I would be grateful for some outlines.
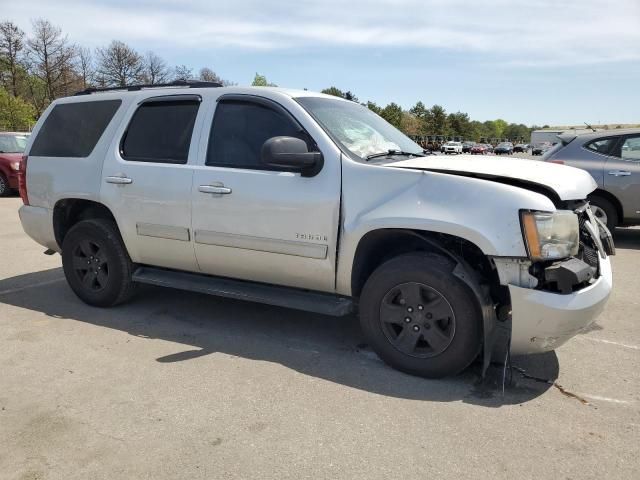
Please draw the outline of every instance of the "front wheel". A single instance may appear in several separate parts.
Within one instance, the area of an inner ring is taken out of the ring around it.
[[[595,195],[588,198],[593,214],[606,225],[609,230],[613,233],[615,228],[618,224],[618,215],[615,207],[608,199]]]
[[[9,185],[7,180],[1,172],[0,174],[0,197],[2,197],[8,195],[10,191]]]
[[[476,299],[467,285],[452,273],[454,265],[445,258],[434,254],[406,254],[392,259],[377,268],[365,284],[360,300],[360,322],[365,336],[376,353],[392,367],[407,373],[429,378],[439,378],[460,373],[478,356],[481,346],[482,318]]]
[[[100,307],[110,307],[126,301],[133,294],[134,285],[132,281],[132,264],[115,224],[111,221],[102,219],[93,219],[79,222],[70,229],[64,239],[62,247],[62,260],[64,273],[68,283],[76,295],[87,304]]]

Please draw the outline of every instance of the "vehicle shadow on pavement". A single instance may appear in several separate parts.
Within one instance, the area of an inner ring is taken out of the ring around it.
[[[613,237],[616,248],[625,249],[631,249],[640,250],[640,229],[634,228],[617,228],[614,233]]]
[[[338,318],[158,287],[141,286],[132,302],[110,309],[101,309],[88,306],[77,299],[64,280],[61,267],[0,280],[0,303],[40,312],[56,318],[71,319],[121,331],[145,339],[159,339],[184,345],[184,351],[147,361],[166,363],[183,362],[214,353],[220,353],[250,359],[277,363],[301,373],[361,390],[392,397],[441,402],[459,401],[492,408],[529,401],[543,394],[558,376],[558,362],[555,353],[519,358],[513,364],[532,377],[548,379],[550,383],[530,380],[513,369],[513,381],[503,389],[503,366],[491,366],[485,379],[481,379],[481,367],[478,362],[456,377],[440,380],[427,380],[397,372],[384,364],[364,343],[357,319],[354,315]]]

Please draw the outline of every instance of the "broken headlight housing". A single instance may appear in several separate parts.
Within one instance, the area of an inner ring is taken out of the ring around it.
[[[559,210],[554,212],[521,211],[521,223],[523,235],[529,256],[533,261],[539,261],[561,259],[577,255],[579,248],[579,227],[578,216],[571,210]]]

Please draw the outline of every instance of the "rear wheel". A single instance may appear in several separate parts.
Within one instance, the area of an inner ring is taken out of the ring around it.
[[[617,211],[614,205],[608,200],[600,196],[595,195],[588,198],[589,200],[593,214],[606,225],[609,230],[613,232],[619,221]]]
[[[79,222],[71,228],[64,239],[62,249],[62,260],[65,276],[70,286],[76,295],[87,304],[102,307],[114,306],[127,300],[133,292],[134,285],[131,279],[132,269],[132,264],[115,224],[111,221],[102,219],[93,219]]]
[[[360,322],[365,335],[375,352],[390,366],[407,373],[430,378],[437,378],[457,374],[468,366],[478,355],[481,345],[481,314],[473,294],[467,286],[451,272],[455,266],[442,256],[431,254],[406,254],[388,261],[375,270],[365,284],[360,300]]]

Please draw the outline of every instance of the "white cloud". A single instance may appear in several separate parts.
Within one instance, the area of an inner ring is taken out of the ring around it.
[[[152,48],[181,48],[210,50],[219,48],[264,49],[367,47],[418,48],[473,52],[485,57],[528,66],[596,63],[640,60],[640,0],[541,0],[490,0],[486,1],[436,0],[384,0],[376,1],[354,0],[279,0],[192,1],[162,0],[137,2],[86,0],[69,0],[45,1],[31,0],[27,2],[14,2],[3,7],[2,17],[13,20],[28,30],[30,19],[39,16],[47,18],[62,28],[74,42],[96,46],[104,44],[115,38]]]

